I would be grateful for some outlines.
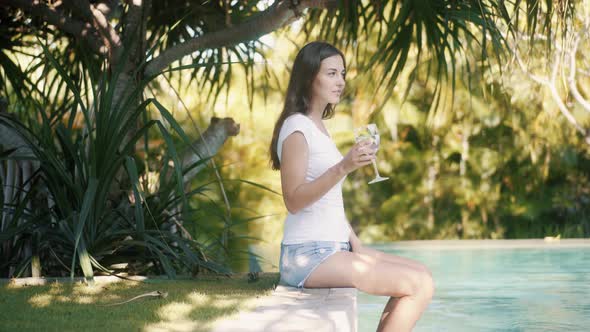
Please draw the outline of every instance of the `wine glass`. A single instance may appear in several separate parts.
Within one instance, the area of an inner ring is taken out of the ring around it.
[[[371,148],[378,150],[380,143],[380,137],[378,129],[376,124],[368,124],[368,125],[355,129],[354,132],[355,140],[357,143],[365,140],[370,140],[372,144],[371,143]],[[371,184],[390,179],[387,177],[382,177],[379,173],[377,167],[376,160],[372,160],[373,167],[376,174],[375,178],[367,184]]]

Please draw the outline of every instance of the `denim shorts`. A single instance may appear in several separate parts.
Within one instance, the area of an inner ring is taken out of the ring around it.
[[[281,250],[279,266],[280,276],[280,284],[302,288],[306,280],[316,267],[318,267],[322,262],[333,254],[340,251],[351,251],[351,247],[349,242],[317,241],[294,244],[281,244]]]

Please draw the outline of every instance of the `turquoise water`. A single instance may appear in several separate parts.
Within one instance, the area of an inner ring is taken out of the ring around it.
[[[402,249],[390,250],[378,249],[397,255],[421,261],[431,269],[436,285],[436,295],[414,330],[418,332],[429,331],[475,331],[479,332],[496,331],[590,331],[590,247],[579,248],[461,249],[442,250],[428,249]],[[382,310],[387,300],[387,297],[378,297],[359,292],[358,300],[359,320],[359,332],[375,331]]]

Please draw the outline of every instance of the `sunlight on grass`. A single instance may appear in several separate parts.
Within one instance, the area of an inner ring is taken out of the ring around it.
[[[144,330],[149,331],[192,331],[196,330],[201,331],[207,330],[214,322],[221,318],[227,318],[236,314],[241,310],[249,310],[253,308],[262,294],[253,296],[247,293],[245,294],[239,290],[232,293],[230,288],[219,294],[210,295],[200,292],[192,292],[186,296],[186,301],[169,303],[163,306],[159,309],[157,314],[161,321],[154,324],[147,325]]]
[[[181,302],[183,303],[174,302],[176,303],[172,303],[162,306],[158,312],[158,314],[161,319],[173,321],[171,320],[177,320],[186,319],[191,312],[195,309],[195,305],[187,303]]]
[[[189,294],[188,297],[195,305],[203,305],[209,302],[210,301],[210,297],[208,295],[201,293],[197,292],[193,292]]]
[[[51,304],[55,296],[48,294],[39,294],[41,295],[36,295],[32,297],[29,301],[30,304],[34,307],[45,307]]]
[[[216,299],[212,304],[212,306],[217,307],[215,308],[225,309],[233,307],[236,307],[239,302],[238,300],[232,299]]]
[[[67,303],[90,304],[100,301],[110,301],[120,299],[121,297],[115,294],[101,295],[100,294],[104,289],[100,290],[96,289],[84,289],[85,285],[72,289],[70,296],[64,295],[60,295],[65,291],[61,288],[52,288],[47,293],[34,295],[27,301],[34,307],[44,307],[56,302]],[[87,286],[90,287],[95,287],[93,286]]]
[[[106,286],[96,285],[98,284],[90,285],[76,284],[74,287],[74,294],[77,295],[96,295],[103,292],[107,289]]]
[[[81,283],[63,285],[57,282],[53,282],[47,286],[37,286],[42,287],[49,288],[46,293],[42,293],[31,296],[27,303],[36,308],[42,308],[50,305],[56,302],[65,303],[92,304],[101,301],[105,302],[119,300],[121,296],[114,294],[104,294],[110,290],[115,291],[124,289],[128,289],[133,286],[131,283],[125,284],[102,285],[96,284],[92,285],[88,285]],[[6,287],[9,289],[22,289],[28,286],[10,284]]]
[[[189,320],[177,320],[179,321],[162,322],[149,326],[145,327],[144,331],[150,332],[171,331],[179,332],[200,331],[204,331],[205,327],[200,325],[196,322]]]
[[[95,301],[95,299],[91,297],[87,296],[81,296],[76,299],[77,304],[78,303],[83,304],[87,304],[94,303]]]
[[[228,278],[216,276],[204,276],[194,280],[167,280],[157,279],[144,282],[123,282],[93,285],[48,283],[40,286],[18,286],[7,284],[0,287],[0,314],[1,330],[45,331],[49,325],[54,330],[86,330],[90,327],[100,327],[105,330],[162,331],[207,331],[217,320],[227,318],[254,307],[258,300],[271,292],[278,280],[278,273],[261,274],[260,281],[249,284],[245,275]],[[146,297],[122,304],[116,304],[143,294],[150,293],[155,291],[166,292],[170,294],[165,298]]]

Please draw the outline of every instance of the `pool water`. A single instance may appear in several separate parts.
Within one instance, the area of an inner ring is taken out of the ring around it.
[[[436,295],[413,331],[475,331],[479,332],[494,331],[590,331],[590,247],[568,248],[519,248],[507,249],[497,248],[475,249],[389,249],[385,246],[375,248],[386,252],[420,261],[431,269],[436,285]],[[359,332],[375,331],[387,298],[374,296],[358,292]]]

